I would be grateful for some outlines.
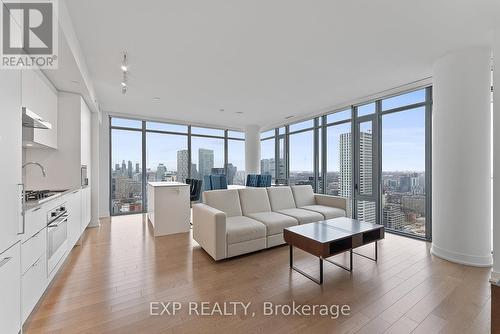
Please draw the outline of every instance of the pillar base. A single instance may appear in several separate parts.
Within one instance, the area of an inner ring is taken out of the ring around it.
[[[491,255],[485,256],[477,256],[458,253],[447,250],[440,248],[433,244],[430,251],[432,255],[436,256],[442,259],[452,262],[464,265],[478,267],[491,267],[493,263],[493,259]]]

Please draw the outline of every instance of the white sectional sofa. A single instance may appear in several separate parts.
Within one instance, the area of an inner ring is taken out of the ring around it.
[[[251,188],[207,191],[203,193],[203,203],[193,205],[193,237],[207,253],[211,255],[215,260],[219,260],[283,244],[283,229],[286,227],[345,216],[346,215],[347,199],[339,197],[326,195],[314,194],[311,185],[300,185],[291,187]]]

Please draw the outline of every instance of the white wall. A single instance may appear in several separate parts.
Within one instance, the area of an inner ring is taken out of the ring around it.
[[[260,160],[261,156],[260,135],[260,127],[255,125],[245,127],[245,172],[248,174],[260,174]]]
[[[109,187],[110,183],[109,176],[109,163],[110,159],[109,144],[109,115],[106,113],[102,113],[102,120],[99,127],[99,200],[99,217],[110,217],[109,202],[110,191]]]
[[[432,172],[433,242],[431,252],[435,255],[454,262],[478,266],[488,266],[492,265],[491,246],[491,191],[490,83],[490,60],[491,52],[489,47],[477,47],[458,51],[446,55],[437,61],[433,69],[434,84],[433,89],[433,115]]]
[[[494,183],[493,186],[493,251],[494,265],[492,273],[492,281],[500,283],[500,27],[495,32],[493,42],[493,81],[494,87],[493,134],[494,138],[493,143],[493,159],[494,157],[493,166]]]

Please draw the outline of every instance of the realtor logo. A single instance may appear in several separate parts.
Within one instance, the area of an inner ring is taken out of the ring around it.
[[[24,68],[56,69],[58,64],[57,60],[58,42],[58,26],[57,21],[58,15],[58,5],[57,0],[30,0],[29,2],[11,1],[5,1],[2,7],[1,38],[1,68],[13,68],[15,69]]]

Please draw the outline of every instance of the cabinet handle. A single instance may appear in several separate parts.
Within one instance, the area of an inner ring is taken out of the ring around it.
[[[35,212],[40,210],[42,208],[40,207],[35,209],[31,212]]]
[[[4,259],[0,261],[0,268],[10,261],[13,258],[11,257],[5,257]]]
[[[38,258],[38,259],[32,266],[32,267],[36,267],[39,263],[41,259],[42,258]]]
[[[73,192],[71,193],[74,194],[78,192],[80,190],[77,190]]]
[[[25,199],[25,187],[23,183],[17,184],[21,194],[21,205],[20,214],[22,218],[22,232],[17,231],[19,232],[16,234],[20,235],[25,233],[25,204],[26,206]]]

